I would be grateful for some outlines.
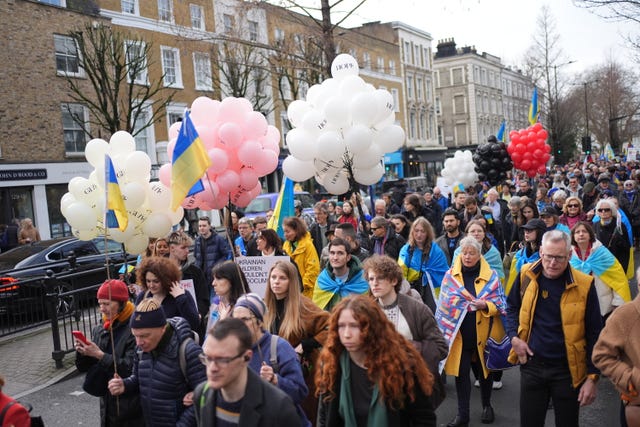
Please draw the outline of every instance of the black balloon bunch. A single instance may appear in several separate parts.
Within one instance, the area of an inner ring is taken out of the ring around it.
[[[487,142],[480,144],[473,155],[472,158],[475,165],[475,170],[478,174],[478,181],[488,181],[492,186],[497,184],[506,179],[507,175],[506,173],[512,169],[513,165],[505,144],[497,141],[496,137],[492,135],[488,138]]]

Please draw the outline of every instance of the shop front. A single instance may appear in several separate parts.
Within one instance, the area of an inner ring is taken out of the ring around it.
[[[439,148],[437,149],[407,149],[405,156],[405,178],[418,177],[425,177],[429,185],[434,186],[439,175],[444,166],[446,148]]]
[[[383,179],[387,181],[395,180],[404,178],[403,150],[399,150],[394,152],[385,154],[384,157],[384,161],[385,173]]]

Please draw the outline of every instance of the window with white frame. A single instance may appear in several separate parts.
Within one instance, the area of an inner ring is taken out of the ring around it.
[[[88,109],[84,106],[80,104],[64,103],[61,107],[63,130],[63,136],[66,154],[83,154],[87,143],[87,133],[89,124]]]
[[[76,42],[72,37],[55,34],[54,38],[56,65],[57,74],[62,75],[77,76],[79,77],[85,75],[80,65],[80,57]]]
[[[288,75],[283,75],[280,79],[280,93],[284,100],[291,100],[292,98],[292,94],[291,87]]]
[[[423,111],[421,111],[419,117],[419,137],[422,141],[427,139],[426,131],[427,133],[426,126],[426,113]]]
[[[409,123],[409,138],[411,139],[415,139],[416,137],[416,112],[412,110],[411,112],[410,110]]]
[[[249,39],[249,40],[255,42],[258,40],[258,22],[250,20],[248,21]]]
[[[404,44],[403,59],[405,63],[411,63],[411,52],[412,54],[411,48],[411,44],[407,41],[405,41]]]
[[[452,68],[451,73],[452,71],[452,84],[456,85],[457,84],[462,84],[464,83],[463,76],[463,69],[461,68]]]
[[[173,0],[158,0],[158,17],[160,21],[172,23],[174,21],[173,10]]]
[[[208,53],[194,52],[193,54],[194,70],[195,88],[198,90],[204,90],[209,91],[213,90],[212,76],[210,55]]]
[[[144,42],[138,41],[125,41],[125,47],[126,59],[129,77],[129,80],[134,83],[144,85],[148,84],[148,77],[147,60],[145,56],[145,46]]]
[[[414,83],[413,85],[414,80],[413,76],[407,76],[406,81],[407,98],[412,99],[414,95],[414,87],[413,89]]]
[[[364,52],[363,55],[363,67],[367,69],[370,69],[371,67],[371,60],[370,53],[366,52]]]
[[[394,105],[394,112],[399,112],[400,110],[399,93],[398,89],[392,88],[390,91],[391,94],[393,99]]]
[[[423,79],[420,77],[416,77],[416,97],[418,101],[422,101],[423,99]]]
[[[384,58],[382,57],[378,57],[377,60],[377,71],[381,73],[384,73]]]
[[[121,11],[126,14],[139,15],[139,7],[138,0],[121,0]]]
[[[421,55],[421,50],[420,46],[416,45],[414,45],[414,64],[418,66],[420,65],[421,61],[420,59]]]
[[[427,78],[425,82],[426,88],[426,100],[427,102],[431,102],[432,98],[432,84],[431,79]]]
[[[396,75],[396,64],[394,60],[389,60],[389,73],[392,75]]]
[[[223,14],[223,22],[224,32],[227,33],[231,33],[233,30],[234,24],[234,20],[232,15],[228,14]]]
[[[162,69],[163,71],[164,77],[163,81],[165,86],[182,88],[182,83],[180,61],[179,49],[171,47],[161,46]]]
[[[430,66],[430,57],[431,59],[430,51],[428,48],[424,48],[423,50],[423,54],[424,64],[423,63],[424,68],[428,69],[432,68]]]
[[[152,116],[151,105],[145,105],[140,111],[133,126],[133,133],[137,151],[141,151],[147,153],[149,153],[153,139],[153,125],[148,126],[143,129],[142,128],[147,125]]]
[[[439,115],[441,114],[441,102],[439,97],[436,97],[435,100],[435,106],[436,114]]]
[[[192,28],[201,30],[205,30],[204,15],[204,8],[199,5],[190,4],[190,12],[191,24]]]
[[[184,114],[185,110],[188,106],[186,104],[178,103],[170,103],[165,106],[167,128],[167,132],[169,132],[170,128],[174,123],[182,121]]]
[[[280,44],[284,41],[285,35],[285,31],[279,28],[276,28],[274,31],[274,36],[276,43]]]
[[[435,131],[434,128],[435,124],[434,126],[435,121],[433,113],[429,113],[428,122],[428,133],[427,138],[430,139],[433,137]]]

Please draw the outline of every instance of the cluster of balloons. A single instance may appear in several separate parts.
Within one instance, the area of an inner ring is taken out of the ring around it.
[[[262,189],[259,178],[273,172],[278,164],[280,133],[277,128],[268,124],[263,114],[253,110],[251,103],[245,98],[228,97],[221,101],[213,100],[207,97],[198,97],[191,105],[190,116],[211,160],[211,164],[202,179],[205,190],[187,198],[182,202],[182,207],[192,209],[197,207],[204,210],[221,209],[230,201],[238,207],[245,207],[260,194]],[[167,147],[168,157],[172,157],[181,123],[172,124],[169,133],[170,142]],[[171,175],[171,163],[161,166],[159,173],[160,182],[170,187]]]
[[[507,172],[513,168],[513,164],[509,155],[506,145],[498,142],[495,136],[490,136],[487,142],[479,145],[472,157],[478,177],[480,181],[487,181],[493,186],[507,178]]]
[[[527,173],[528,176],[532,178],[539,174],[544,175],[546,172],[546,164],[550,158],[551,147],[546,142],[548,135],[547,131],[543,128],[542,124],[538,122],[526,129],[521,129],[517,131],[511,131],[509,135],[511,141],[507,148],[508,153],[511,157],[514,167]]]
[[[348,191],[351,178],[363,185],[374,185],[384,175],[383,154],[395,151],[401,147],[405,138],[404,130],[395,124],[394,101],[388,90],[376,89],[361,78],[357,61],[349,54],[340,54],[334,59],[331,69],[332,77],[308,89],[306,100],[295,100],[288,107],[288,118],[293,128],[287,133],[286,141],[290,154],[282,164],[283,172],[294,181],[304,181],[313,177],[332,194],[342,194]]]
[[[141,151],[136,151],[134,138],[126,131],[117,131],[108,142],[102,139],[94,139],[88,142],[85,149],[85,157],[94,168],[88,178],[80,177],[73,177],[68,184],[68,191],[60,200],[61,211],[72,228],[73,234],[81,240],[89,240],[102,234],[124,244],[127,252],[134,254],[142,253],[147,247],[149,237],[159,237],[167,235],[171,230],[172,225],[177,224],[183,217],[183,208],[179,207],[175,212],[170,210],[171,193],[169,188],[160,182],[150,182],[151,161],[148,155]],[[105,154],[111,157],[128,217],[128,226],[123,232],[117,228],[105,228],[104,221],[106,200],[105,193]]]
[[[473,157],[471,151],[467,150],[463,151],[459,150],[455,152],[454,157],[446,159],[444,163],[444,167],[441,172],[441,175],[444,179],[446,184],[450,186],[461,184],[466,187],[473,185],[478,179],[478,175],[475,171]]]

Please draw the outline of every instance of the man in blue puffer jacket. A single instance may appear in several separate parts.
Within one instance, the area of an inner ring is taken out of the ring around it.
[[[206,369],[199,359],[202,350],[195,341],[189,340],[192,336],[190,326],[181,316],[167,319],[160,305],[151,298],[140,302],[131,318],[130,326],[138,347],[138,359],[134,365],[132,376],[122,379],[117,376],[109,381],[108,388],[112,395],[116,396],[126,392],[139,392],[146,425],[157,427],[184,427],[196,425],[194,407],[183,404],[183,399],[200,383],[206,381]],[[184,349],[184,357],[181,363],[180,348],[184,340],[188,340]]]

